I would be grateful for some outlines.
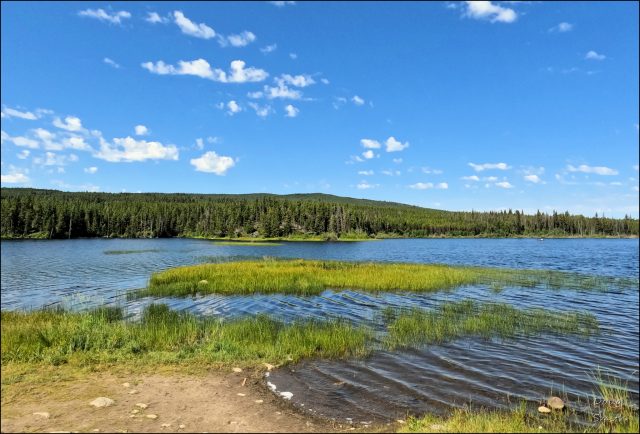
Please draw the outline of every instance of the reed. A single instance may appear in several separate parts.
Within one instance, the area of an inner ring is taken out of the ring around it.
[[[150,296],[191,296],[197,294],[264,294],[277,293],[301,295],[318,295],[326,289],[341,289],[345,288],[369,291],[418,291],[423,292],[445,290],[468,285],[483,285],[494,288],[511,287],[542,287],[554,289],[565,288],[584,290],[607,290],[613,287],[637,287],[637,280],[597,277],[543,270],[519,270],[427,264],[348,262],[294,259],[269,259],[195,265],[175,268],[152,274],[147,288],[130,293],[131,298]]]

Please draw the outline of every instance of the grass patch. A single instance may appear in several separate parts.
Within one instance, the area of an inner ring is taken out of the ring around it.
[[[258,241],[216,241],[213,245],[224,246],[279,246],[283,244],[276,242]]]
[[[135,254],[142,253],[162,252],[164,250],[158,249],[143,249],[139,250],[107,250],[103,252],[104,254],[111,255]]]
[[[544,270],[520,270],[426,264],[378,263],[328,261],[295,259],[291,260],[263,259],[179,267],[152,274],[147,289],[129,293],[132,298],[147,296],[188,296],[213,293],[230,295],[235,294],[277,293],[301,295],[318,295],[326,289],[340,289],[345,288],[369,291],[436,291],[474,284],[490,285],[497,288],[506,286],[587,289],[605,290],[612,286],[637,287],[637,280],[587,276]]]
[[[423,310],[417,309],[400,312],[385,310],[382,314],[387,326],[388,333],[384,340],[388,348],[411,347],[423,344],[438,344],[462,337],[474,336],[486,339],[495,338],[509,339],[518,336],[528,336],[542,334],[577,335],[586,337],[597,334],[599,330],[598,322],[593,314],[580,312],[559,312],[542,309],[518,309],[506,304],[498,303],[480,303],[470,300],[465,300],[458,302],[451,302],[443,304],[432,310]]]

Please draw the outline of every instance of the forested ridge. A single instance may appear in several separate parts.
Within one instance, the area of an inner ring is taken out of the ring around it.
[[[526,215],[519,211],[481,212],[455,212],[430,209],[396,203],[350,198],[321,194],[274,195],[270,194],[227,195],[217,194],[106,193],[74,192],[20,188],[1,188],[1,234],[3,238],[151,237],[299,237],[348,238],[383,237],[478,236],[494,237],[529,236],[638,236],[639,220],[630,218],[614,219],[601,216],[589,217],[554,212]]]

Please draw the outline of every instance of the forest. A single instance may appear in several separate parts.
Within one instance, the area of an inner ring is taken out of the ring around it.
[[[55,239],[90,237],[148,238],[165,237],[252,238],[299,238],[314,237],[328,240],[397,237],[615,237],[639,236],[639,221],[628,216],[618,219],[601,216],[586,217],[565,212],[526,214],[518,210],[487,212],[465,211],[444,211],[388,202],[349,198],[322,194],[303,194],[289,195],[255,194],[235,195],[211,194],[113,193],[70,192],[24,188],[1,188],[1,238],[32,238]]]

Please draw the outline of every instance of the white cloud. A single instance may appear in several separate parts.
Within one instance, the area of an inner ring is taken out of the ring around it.
[[[73,132],[82,131],[83,129],[81,121],[79,118],[72,116],[65,117],[65,122],[62,122],[57,116],[54,120],[52,124],[58,128]]]
[[[378,141],[370,139],[361,139],[360,141],[363,147],[369,149],[377,149],[381,148],[381,144]]]
[[[387,152],[398,152],[403,150],[409,147],[409,143],[405,142],[404,144],[397,140],[392,136],[387,139],[385,143]]]
[[[249,31],[244,31],[239,34],[231,35],[226,37],[220,36],[218,40],[221,46],[225,46],[230,45],[234,47],[242,47],[246,46],[252,42],[256,40],[256,35]]]
[[[370,159],[374,158],[375,155],[373,151],[371,150],[367,150],[362,153],[362,156],[366,159]]]
[[[60,155],[53,152],[46,152],[43,157],[37,157],[33,159],[33,163],[37,165],[46,166],[63,166],[70,162],[74,162],[78,161],[78,157],[74,154],[64,155]]]
[[[255,103],[249,101],[248,105],[255,111],[258,116],[264,118],[268,116],[268,115],[272,113],[272,107],[269,105],[261,106]]]
[[[138,162],[148,160],[178,160],[178,148],[174,145],[163,145],[162,143],[142,140],[137,140],[129,136],[125,138],[113,138],[113,144],[107,142],[102,138],[100,138],[100,150],[93,156],[111,162]]]
[[[84,172],[89,174],[93,174],[97,173],[98,169],[97,167],[94,166],[90,167],[84,168]]]
[[[298,55],[295,53],[289,53],[289,57],[294,60],[297,59]]]
[[[189,162],[194,166],[196,171],[211,173],[221,176],[225,175],[227,171],[235,165],[235,162],[233,158],[226,156],[219,156],[213,151],[208,151],[198,158],[192,159]]]
[[[577,167],[570,165],[567,166],[567,170],[570,172],[579,172],[593,174],[602,175],[607,176],[618,175],[619,172],[617,170],[602,166],[589,166],[584,164]]]
[[[277,83],[281,81],[287,84],[297,87],[306,87],[312,85],[316,83],[314,79],[310,75],[306,74],[297,75],[293,76],[289,74],[283,74],[278,78],[276,79]]]
[[[541,178],[538,175],[532,174],[528,175],[525,175],[524,178],[527,181],[538,184],[542,182]]]
[[[77,136],[71,136],[64,139],[62,143],[64,148],[69,148],[79,150],[90,150],[91,148],[85,141],[83,137]]]
[[[460,179],[464,180],[478,182],[480,180],[478,176],[474,175],[470,176],[464,176]]]
[[[557,25],[549,29],[549,32],[558,32],[562,33],[571,31],[574,27],[573,24],[566,22],[562,22]]]
[[[375,188],[379,186],[379,184],[371,184],[364,180],[363,180],[355,187],[358,189],[370,189]]]
[[[121,24],[122,19],[127,19],[131,17],[130,13],[126,11],[121,11],[110,13],[102,9],[88,9],[78,12],[79,16],[84,16],[97,19],[101,21],[105,21],[114,24]]]
[[[21,169],[11,165],[9,167],[9,172],[6,174],[0,174],[0,182],[3,184],[21,184],[28,183],[30,180],[28,176],[28,169]]]
[[[294,1],[270,1],[269,3],[278,7],[283,7],[289,5],[294,5],[297,3]]]
[[[204,140],[201,138],[196,138],[195,143],[196,141],[196,147],[198,150],[202,150],[204,147]]]
[[[273,43],[275,44],[268,45],[262,48],[260,48],[260,50],[263,54],[267,54],[272,52],[276,50],[277,48],[277,44]]]
[[[182,33],[195,37],[205,39],[209,39],[215,37],[216,33],[214,30],[203,23],[198,24],[193,22],[186,17],[181,11],[174,11],[173,15],[175,24],[181,29]]]
[[[392,160],[395,164],[399,164],[403,162],[403,159],[401,158],[393,158]]]
[[[327,78],[321,78],[320,80],[323,84],[327,85],[331,83],[330,82]]]
[[[29,157],[30,153],[30,151],[26,149],[22,151],[16,155],[18,159],[23,159],[23,160]]]
[[[3,107],[1,112],[3,117],[15,117],[27,120],[35,120],[40,117],[35,114],[28,111],[23,112],[18,110],[7,107]]]
[[[511,168],[512,167],[508,166],[506,163],[488,163],[480,164],[468,163],[468,165],[478,172],[486,170],[496,169],[499,170],[507,170]]]
[[[143,125],[136,125],[134,129],[135,129],[135,134],[139,136],[149,135],[149,131],[147,127]]]
[[[302,98],[302,94],[299,90],[291,89],[282,81],[278,81],[276,86],[271,87],[266,85],[264,87],[264,93],[261,93],[260,96],[264,95],[267,99],[289,99],[298,100]],[[258,93],[255,93],[253,95],[257,97]]]
[[[592,51],[587,52],[584,59],[601,61],[606,59],[606,56],[602,54],[600,54],[595,51],[591,50]]]
[[[364,170],[360,171],[357,171],[358,175],[366,176],[370,176],[374,175],[374,171],[372,170]]]
[[[423,173],[428,174],[442,174],[443,172],[442,170],[438,169],[432,169],[428,167],[422,167],[421,170]]]
[[[360,106],[364,104],[365,102],[365,100],[359,96],[358,95],[354,95],[351,99],[352,102],[356,105]]]
[[[297,116],[299,112],[299,109],[290,104],[285,107],[286,115],[284,116],[289,117],[291,117],[292,118]]]
[[[242,111],[242,109],[239,105],[235,100],[230,100],[227,104],[228,111],[226,112],[230,115],[233,115]]]
[[[468,17],[475,19],[481,19],[488,20],[492,22],[496,22],[511,23],[517,21],[517,13],[512,9],[503,7],[499,5],[495,4],[490,1],[466,1],[467,8],[465,14]]]
[[[161,17],[158,13],[154,12],[148,12],[147,16],[144,21],[146,21],[153,24],[160,23],[166,23],[170,20],[164,17]]]
[[[399,176],[401,175],[401,171],[397,170],[383,170],[381,173],[388,176]]]
[[[120,65],[118,63],[111,59],[107,57],[106,56],[103,60],[104,63],[111,66],[116,69],[120,68]]]
[[[200,58],[192,61],[178,61],[178,67],[168,64],[166,64],[162,61],[141,63],[141,66],[152,73],[160,75],[192,75],[211,80],[224,83],[234,83],[257,82],[262,81],[267,78],[268,74],[266,71],[252,67],[245,68],[246,63],[241,60],[235,60],[230,63],[230,69],[228,73],[218,68],[212,69],[209,63],[205,60]]]
[[[494,184],[498,187],[506,189],[510,189],[514,186],[507,181],[502,181],[504,182],[497,182]]]
[[[30,138],[22,136],[13,136],[13,137],[8,134],[3,130],[1,134],[2,134],[2,140],[3,145],[5,142],[11,142],[15,145],[21,147],[25,147],[35,149],[39,148],[39,142]]]
[[[435,189],[448,189],[448,184],[445,182],[434,184],[430,182],[425,183],[421,182],[418,182],[418,183],[410,185],[409,184],[409,188],[414,189],[420,190]]]

